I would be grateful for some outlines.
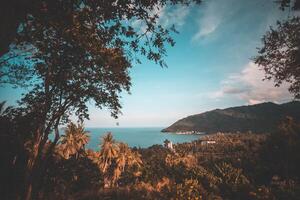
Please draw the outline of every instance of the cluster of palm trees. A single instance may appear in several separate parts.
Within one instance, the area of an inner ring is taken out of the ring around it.
[[[135,172],[135,176],[139,176],[140,174],[138,169],[142,166],[142,162],[141,155],[136,151],[131,150],[127,144],[120,142],[116,142],[113,138],[113,136],[110,132],[102,137],[102,141],[100,145],[100,151],[94,155],[93,159],[98,165],[100,170],[104,176],[104,187],[109,187],[118,185],[118,181],[123,173],[127,170],[134,168],[132,167],[137,167]]]
[[[140,176],[140,170],[139,170],[143,163],[140,155],[137,151],[133,151],[126,143],[118,142],[115,141],[112,134],[110,132],[103,136],[100,145],[100,151],[85,150],[85,146],[89,140],[89,136],[87,131],[85,131],[84,127],[81,123],[77,125],[71,122],[67,127],[64,134],[61,138],[59,143],[57,146],[56,151],[62,158],[67,159],[71,158],[73,156],[77,159],[81,155],[86,156],[94,162],[98,167],[100,171],[103,175],[104,183],[104,187],[110,187],[118,185],[118,181],[122,175],[126,170],[131,170],[136,177]]]

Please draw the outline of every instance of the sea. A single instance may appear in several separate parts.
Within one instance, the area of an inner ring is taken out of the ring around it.
[[[157,144],[163,145],[164,140],[168,139],[170,141],[174,144],[188,142],[198,139],[204,135],[187,135],[172,133],[164,133],[160,131],[164,128],[163,127],[131,128],[122,128],[116,127],[118,128],[86,128],[90,136],[90,140],[86,147],[95,150],[99,150],[99,146],[101,139],[106,133],[111,132],[115,140],[121,142],[127,143],[131,147],[135,147],[146,148],[151,146]]]

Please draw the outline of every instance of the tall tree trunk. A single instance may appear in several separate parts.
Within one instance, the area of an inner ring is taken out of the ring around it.
[[[36,133],[32,146],[29,158],[28,159],[25,174],[25,184],[24,199],[28,200],[32,199],[31,198],[33,183],[34,174],[33,173],[37,163],[38,157],[40,153],[39,152],[41,141],[41,129],[39,128],[36,132]]]
[[[29,184],[28,187],[28,192],[32,194],[30,194],[30,198],[25,200],[35,199],[38,197],[38,193],[40,190],[42,186],[42,181],[48,165],[49,164],[49,160],[52,154],[59,139],[59,134],[58,125],[60,121],[60,116],[56,121],[54,130],[55,132],[55,137],[53,142],[45,149],[47,141],[48,141],[48,136],[49,132],[46,131],[46,136],[44,137],[43,138],[41,143],[40,144],[39,152],[38,156],[36,160],[36,164],[32,170],[32,184],[31,182],[32,187],[31,188]],[[44,152],[44,157],[43,155]]]
[[[51,157],[55,149],[57,143],[59,139],[59,131],[57,126],[55,129],[55,137],[52,143],[48,147],[46,152],[45,153],[43,161],[39,166],[39,169],[37,169],[37,179],[35,180],[36,182],[32,196],[32,197],[36,198],[38,194],[38,193],[42,188],[43,185],[42,182],[44,175],[50,162],[52,157]]]
[[[59,135],[58,126],[60,122],[61,116],[67,107],[67,102],[58,110],[57,115],[53,115],[52,119],[48,123],[47,127],[45,129],[47,114],[49,112],[51,103],[50,102],[48,78],[45,82],[45,92],[46,96],[44,112],[39,123],[41,126],[37,131],[32,150],[32,156],[28,159],[27,168],[25,174],[25,191],[22,199],[30,200],[31,199],[36,199],[39,190],[38,189],[42,186],[41,182],[47,166],[47,162],[49,158],[53,152],[56,145],[59,139]],[[55,139],[47,149],[45,149],[48,139],[48,135],[50,134],[52,126],[55,131]]]

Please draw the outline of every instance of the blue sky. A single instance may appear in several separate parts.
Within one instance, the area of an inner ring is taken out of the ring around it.
[[[169,68],[162,68],[144,59],[142,64],[134,66],[130,72],[132,79],[131,96],[123,92],[121,100],[123,114],[116,120],[111,118],[108,110],[98,110],[90,104],[90,120],[84,123],[89,127],[114,127],[118,121],[121,127],[148,127],[155,126],[164,127],[171,124],[180,118],[217,108],[224,108],[233,106],[253,104],[267,101],[271,101],[279,103],[291,100],[292,96],[288,93],[286,84],[279,88],[274,88],[272,82],[262,82],[263,73],[250,59],[256,55],[257,49],[261,44],[260,39],[268,29],[270,25],[274,25],[277,19],[286,18],[287,14],[280,11],[273,0],[207,0],[200,6],[164,8],[156,11],[160,16],[160,23],[165,26],[176,24],[180,34],[174,36],[176,43],[175,47],[168,49],[168,56],[166,60]],[[11,103],[20,97],[20,90],[13,90],[7,87],[1,87],[1,100],[7,100]]]

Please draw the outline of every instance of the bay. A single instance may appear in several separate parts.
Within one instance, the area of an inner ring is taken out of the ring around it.
[[[160,127],[147,127],[145,128],[86,128],[87,132],[89,130],[90,140],[86,147],[95,150],[99,150],[99,146],[101,139],[107,132],[112,132],[113,136],[116,141],[123,142],[127,143],[130,147],[137,147],[146,148],[156,144],[163,144],[164,140],[167,139],[174,143],[174,144],[179,143],[189,142],[198,139],[204,135],[181,135],[173,133],[163,133],[160,131],[164,128]]]

